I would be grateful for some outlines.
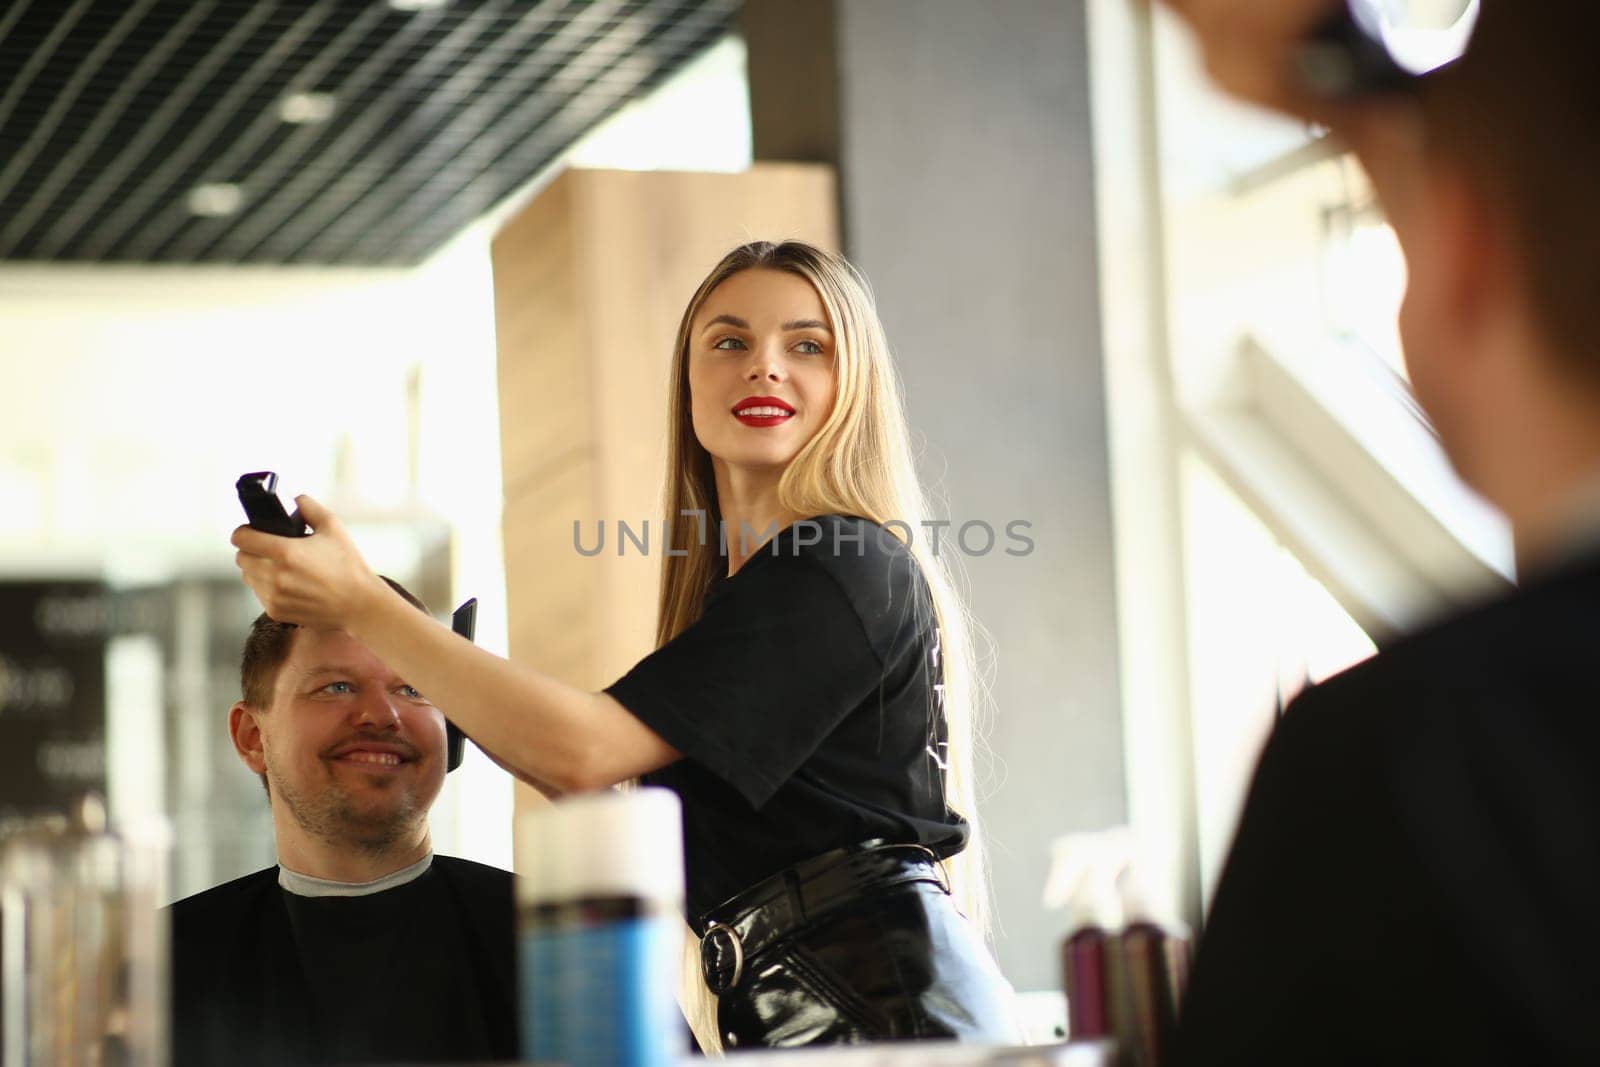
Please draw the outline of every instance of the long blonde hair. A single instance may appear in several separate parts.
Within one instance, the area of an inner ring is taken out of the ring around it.
[[[686,548],[686,554],[664,553],[656,641],[662,646],[699,618],[704,597],[723,565],[717,538],[706,536],[721,520],[711,459],[692,427],[688,369],[692,324],[710,293],[731,276],[748,269],[779,270],[805,278],[820,295],[835,335],[836,400],[825,422],[786,467],[778,488],[780,503],[789,513],[805,517],[834,513],[864,517],[890,529],[919,531],[929,510],[915,470],[901,394],[882,326],[866,281],[847,261],[803,242],[751,242],[728,253],[702,282],[686,308],[677,335],[671,372],[666,507],[670,544]],[[988,931],[987,879],[977,813],[973,762],[976,712],[983,693],[976,676],[970,620],[942,561],[912,536],[907,542],[932,595],[943,669],[943,708],[947,738],[944,780],[946,805],[966,819],[972,831],[967,847],[947,863],[957,904],[983,931]]]

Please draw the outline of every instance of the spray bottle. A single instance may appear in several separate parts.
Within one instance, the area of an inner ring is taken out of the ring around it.
[[[1114,937],[1121,925],[1121,912],[1116,890],[1118,842],[1111,833],[1071,834],[1055,842],[1053,863],[1045,894],[1046,905],[1064,907],[1068,914],[1068,934],[1062,946],[1063,987],[1068,999],[1069,1037],[1074,1040],[1105,1038],[1115,1033],[1116,1007],[1112,980]]]

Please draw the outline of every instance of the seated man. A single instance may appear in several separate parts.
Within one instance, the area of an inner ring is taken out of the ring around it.
[[[259,616],[246,640],[241,671],[243,697],[230,711],[229,730],[240,759],[261,777],[269,795],[279,864],[180,901],[171,906],[175,1067],[212,1067],[216,1065],[511,1060],[517,1058],[512,876],[506,871],[433,854],[426,817],[447,771],[447,727],[443,714],[347,633],[298,629]]]

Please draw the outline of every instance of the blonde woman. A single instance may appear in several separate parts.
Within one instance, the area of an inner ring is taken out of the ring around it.
[[[982,867],[972,828],[970,651],[963,612],[937,559],[918,542],[924,510],[884,335],[863,279],[843,260],[800,242],[760,243],[735,248],[704,280],[684,313],[673,360],[667,505],[672,535],[663,563],[657,650],[602,693],[587,692],[459,641],[400,601],[366,566],[333,515],[305,496],[298,505],[314,536],[290,541],[241,527],[233,536],[244,577],[274,619],[348,630],[438,704],[488,753],[549,795],[607,787],[634,778],[675,789],[684,806],[688,920],[701,939],[702,970],[724,1046],[742,1048],[917,1038],[1013,1041],[1008,990],[969,915],[981,923]]]

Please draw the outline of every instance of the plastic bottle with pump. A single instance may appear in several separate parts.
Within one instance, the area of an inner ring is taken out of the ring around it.
[[[1157,1067],[1170,1060],[1180,1001],[1188,973],[1189,935],[1182,923],[1166,921],[1152,905],[1140,874],[1134,839],[1126,828],[1065,836],[1054,844],[1054,861],[1045,894],[1045,904],[1066,909],[1070,928],[1062,948],[1063,985],[1068,997],[1069,1035],[1074,1040],[1115,1039],[1119,1063],[1131,1067]]]

